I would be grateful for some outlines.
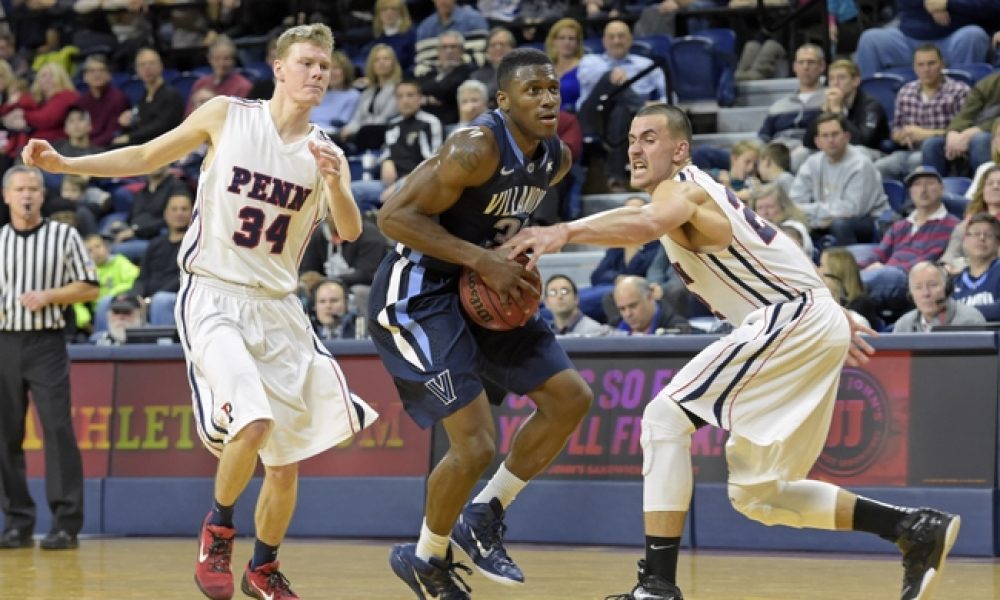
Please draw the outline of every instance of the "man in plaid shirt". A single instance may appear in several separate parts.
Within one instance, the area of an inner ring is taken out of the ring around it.
[[[910,306],[906,297],[908,272],[913,265],[921,261],[936,261],[942,255],[959,220],[948,212],[942,202],[943,186],[941,175],[933,167],[919,166],[907,176],[905,181],[914,209],[906,218],[896,222],[883,237],[878,247],[874,249],[872,260],[861,262],[863,283],[878,306],[894,310],[898,314]]]
[[[903,86],[897,94],[891,137],[899,149],[875,162],[884,180],[901,179],[916,167],[924,163],[922,156],[922,148],[926,141],[936,136],[943,136],[950,121],[959,111],[970,89],[965,83],[948,78],[943,74],[944,62],[940,50],[931,42],[918,47],[914,53],[913,66],[918,79]]]

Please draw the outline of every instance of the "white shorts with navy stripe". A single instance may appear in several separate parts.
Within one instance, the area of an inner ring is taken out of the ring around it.
[[[178,298],[176,317],[188,364],[188,375],[192,389],[196,429],[207,448],[219,456],[224,445],[249,423],[259,420],[272,421],[269,439],[260,451],[261,461],[270,467],[291,464],[313,456],[347,439],[372,423],[378,416],[364,401],[350,393],[346,380],[337,362],[316,337],[297,297],[291,294],[276,297],[261,290],[197,276],[184,276]]]
[[[795,300],[765,307],[752,312],[738,328],[705,348],[688,363],[652,402],[674,401],[707,422],[730,431],[731,435],[727,448],[732,479],[738,481],[773,475],[786,479],[797,479],[805,476],[823,448],[833,411],[842,367],[849,347],[850,331],[844,312],[825,288],[807,292]]]

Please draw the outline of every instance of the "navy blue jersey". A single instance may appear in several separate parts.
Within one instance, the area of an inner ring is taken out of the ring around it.
[[[496,170],[489,180],[479,186],[466,188],[454,204],[438,216],[439,223],[453,235],[484,248],[499,246],[519,231],[525,225],[541,202],[553,178],[559,173],[562,156],[560,139],[555,136],[541,142],[534,157],[525,157],[506,127],[505,118],[498,109],[479,116],[470,123],[470,127],[482,126],[490,129],[496,141],[500,159]],[[459,267],[416,253],[401,244],[396,247],[397,252],[422,265],[445,271],[457,271]]]

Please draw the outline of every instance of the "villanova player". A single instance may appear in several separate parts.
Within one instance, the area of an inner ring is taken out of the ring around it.
[[[349,438],[375,419],[374,411],[350,392],[339,366],[317,339],[295,293],[299,261],[314,229],[330,212],[342,237],[353,240],[361,233],[362,219],[350,191],[350,176],[343,153],[309,119],[310,112],[324,96],[331,74],[333,37],[327,25],[315,24],[291,28],[278,37],[274,97],[265,102],[217,96],[196,110],[178,128],[142,145],[79,158],[63,158],[42,140],[32,140],[23,153],[25,162],[53,171],[108,177],[145,173],[180,159],[206,142],[210,146],[199,181],[197,205],[179,253],[182,280],[176,311],[192,389],[197,432],[207,448],[220,457],[214,487],[214,505],[202,524],[195,580],[202,593],[214,600],[228,600],[235,593],[230,563],[236,532],[233,521],[234,504],[251,479],[259,457],[265,470],[256,510],[254,556],[242,570],[242,592],[260,600],[290,600],[298,598],[279,569],[277,553],[295,509],[299,463]]]
[[[959,517],[928,508],[912,509],[892,506],[854,495],[831,484],[805,478],[822,450],[831,421],[842,366],[866,363],[873,349],[860,335],[874,332],[853,322],[830,294],[810,260],[787,237],[747,208],[730,192],[690,164],[691,127],[682,111],[663,104],[642,108],[631,124],[628,147],[632,186],[650,192],[653,201],[642,207],[627,207],[547,228],[527,228],[509,242],[512,255],[522,251],[551,252],[570,242],[615,246],[660,240],[687,287],[738,328],[704,349],[647,405],[643,417],[645,559],[639,562],[639,582],[629,594],[613,597],[626,600],[683,600],[676,583],[677,553],[693,487],[689,440],[697,427],[708,423],[728,430],[729,497],[735,508],[751,519],[770,525],[870,532],[899,545],[904,555],[903,600],[927,599],[959,531]]]
[[[523,227],[549,187],[558,182],[571,167],[571,154],[556,136],[560,99],[559,82],[548,56],[534,49],[517,49],[505,56],[497,69],[499,110],[488,112],[453,134],[438,152],[412,172],[405,183],[379,211],[379,226],[397,245],[382,262],[372,284],[370,307],[372,339],[394,380],[408,414],[424,429],[440,421],[448,437],[450,449],[429,475],[426,511],[418,542],[394,546],[390,559],[393,570],[421,598],[466,599],[467,589],[459,588],[449,537],[473,560],[484,576],[504,584],[521,584],[525,578],[502,546],[504,512],[522,488],[556,456],[587,411],[593,395],[543,321],[536,315],[523,327],[507,332],[486,331],[463,318],[456,282],[463,265],[476,270],[490,287],[518,302],[540,293],[540,280],[497,248]],[[463,510],[467,497],[495,455],[496,430],[484,385],[530,396],[537,408],[515,435],[511,451],[483,491]]]

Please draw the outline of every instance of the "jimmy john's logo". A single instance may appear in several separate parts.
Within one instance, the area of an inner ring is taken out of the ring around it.
[[[825,448],[817,463],[818,467],[834,476],[853,476],[863,472],[878,460],[887,440],[891,420],[887,395],[877,380],[864,371],[847,368],[842,373],[836,402]]]

